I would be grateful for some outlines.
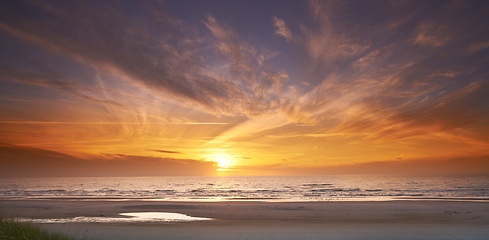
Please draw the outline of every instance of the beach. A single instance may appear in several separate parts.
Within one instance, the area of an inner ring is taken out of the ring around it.
[[[489,203],[485,201],[425,200],[365,201],[280,202],[250,201],[167,201],[144,199],[38,199],[0,200],[0,215],[20,219],[30,219],[44,229],[92,239],[486,239],[489,234]],[[111,219],[130,219],[120,213],[178,213],[206,219],[193,221],[112,221]]]

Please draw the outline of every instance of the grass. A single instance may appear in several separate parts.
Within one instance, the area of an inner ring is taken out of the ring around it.
[[[66,236],[61,234],[55,233],[51,233],[38,227],[31,223],[27,222],[20,222],[12,219],[8,219],[0,218],[0,240],[29,240],[33,239],[38,240],[73,240],[74,238]]]

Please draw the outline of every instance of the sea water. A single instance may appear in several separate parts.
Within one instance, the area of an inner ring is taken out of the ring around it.
[[[418,199],[438,199],[489,200],[489,176],[407,176],[385,175],[328,175],[326,176],[293,176],[213,177],[117,177],[91,178],[18,178],[12,179],[0,178],[0,199],[55,198],[74,198],[97,199],[103,198],[111,200],[132,199],[189,201],[250,200],[277,201],[339,201],[386,200],[411,198]]]

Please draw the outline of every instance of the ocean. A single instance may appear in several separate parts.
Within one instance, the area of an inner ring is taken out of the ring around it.
[[[232,177],[228,176],[210,177],[116,177],[86,178],[0,178],[0,199],[60,198],[111,199],[115,200],[128,199],[150,199],[182,201],[214,201],[237,200],[290,201],[365,201],[407,199],[451,199],[487,201],[489,197],[489,176],[409,176],[387,175],[328,175],[324,176],[274,176]]]

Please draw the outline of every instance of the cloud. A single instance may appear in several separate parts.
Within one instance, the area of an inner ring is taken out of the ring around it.
[[[441,94],[437,88],[421,92],[406,93],[405,97],[392,95],[399,94],[399,90],[393,90],[399,87],[405,88],[405,85],[387,88],[369,97],[365,97],[358,105],[357,109],[363,109],[352,116],[343,119],[342,123],[336,127],[335,131],[354,133],[368,132],[365,138],[386,141],[433,135],[444,132],[456,132],[463,129],[474,133],[470,140],[466,139],[467,143],[481,137],[474,128],[480,125],[486,124],[489,114],[480,107],[488,102],[484,97],[487,90],[487,83],[481,82],[474,82],[462,88]],[[472,144],[476,149],[480,144]],[[447,136],[446,141],[452,141]],[[446,88],[443,84],[440,88]],[[489,146],[486,142],[484,145]]]
[[[438,77],[445,78],[452,78],[456,76],[457,74],[456,72],[450,71],[439,71],[435,73],[429,75],[428,78],[440,78]]]
[[[258,51],[245,42],[239,39],[238,35],[233,31],[219,24],[213,16],[209,15],[204,23],[211,32],[216,40],[215,45],[218,54],[228,61],[224,68],[227,70],[227,76],[219,78],[222,86],[226,86],[230,95],[236,104],[230,105],[221,105],[220,107],[224,108],[229,107],[228,111],[237,111],[251,117],[265,113],[275,112],[279,107],[284,84],[288,81],[288,75],[283,71],[279,71],[272,67],[266,63],[268,56]]]
[[[258,118],[249,119],[241,123],[237,124],[233,127],[224,131],[210,141],[209,144],[221,144],[230,142],[236,138],[245,138],[256,134],[264,131],[276,128],[281,127],[290,123],[290,119],[283,116],[277,115],[273,115],[273,116]]]
[[[322,60],[326,65],[331,64],[335,64],[349,60],[353,57],[357,56],[369,48],[370,44],[357,38],[347,30],[349,26],[340,27],[336,26],[333,20],[333,10],[337,9],[336,3],[331,1],[309,1],[309,8],[313,19],[317,25],[314,29],[303,27],[303,31],[305,36],[306,45],[309,55],[315,60]]]
[[[37,86],[49,88],[54,88],[62,91],[84,100],[94,103],[103,104],[108,104],[116,106],[121,106],[121,104],[113,100],[107,99],[102,99],[96,96],[100,91],[96,88],[83,86],[69,79],[52,67],[45,64],[35,63],[36,67],[36,70],[21,70],[5,66],[0,66],[0,76],[11,81]]]
[[[369,15],[362,15],[361,19],[356,17],[356,5],[348,2],[342,3],[323,1],[309,1],[309,9],[314,25],[303,27],[304,43],[311,59],[311,75],[321,79],[310,91],[300,96],[291,109],[312,119],[322,128],[319,134],[337,134],[346,138],[385,141],[424,137],[450,132],[454,134],[462,129],[467,132],[473,133],[470,141],[475,142],[484,136],[477,129],[486,122],[488,116],[482,108],[488,102],[481,97],[487,93],[487,73],[482,59],[468,59],[466,52],[480,51],[485,49],[485,41],[480,41],[467,47],[467,35],[477,39],[482,38],[475,33],[483,31],[478,25],[469,24],[481,19],[478,13],[474,18],[463,16],[480,7],[451,2],[437,7],[436,14],[429,10],[429,5],[423,5],[408,14],[400,9],[412,8],[412,3],[397,9],[386,8],[382,3],[374,14],[380,18],[386,17],[383,21],[370,23]],[[396,23],[394,27],[388,29],[383,26],[389,23]],[[464,19],[457,22],[453,19]],[[344,49],[339,45],[346,44]],[[459,51],[468,48],[465,52]]]
[[[375,50],[366,54],[366,55],[358,59],[353,62],[353,67],[356,68],[365,68],[371,66],[376,61],[378,56],[380,53],[380,51],[379,50]]]
[[[469,53],[473,53],[481,51],[486,49],[489,48],[489,41],[482,41],[484,42],[480,42],[472,44],[467,48],[467,52]]]
[[[217,169],[215,163],[189,159],[184,159],[164,158],[141,156],[117,154],[112,154],[92,155],[89,160],[53,151],[43,149],[5,144],[0,144],[0,163],[2,167],[0,170],[0,176],[5,177],[83,177],[106,176],[168,176],[183,175],[187,176],[192,175],[213,175]]]
[[[287,41],[291,41],[293,38],[292,34],[288,27],[286,26],[285,21],[276,17],[273,18],[274,24],[275,28],[276,26],[275,34],[283,37]]]
[[[154,15],[151,24],[159,24],[160,33],[152,35],[149,30],[122,9],[118,8],[116,4],[108,4],[100,3],[96,6],[90,6],[90,3],[76,2],[62,6],[51,2],[43,5],[20,4],[27,8],[34,8],[40,15],[59,20],[55,22],[47,20],[36,20],[19,7],[5,8],[0,29],[20,38],[33,42],[41,46],[66,55],[81,62],[86,63],[97,69],[111,71],[128,77],[137,82],[156,89],[163,90],[169,94],[196,101],[204,105],[209,105],[211,101],[206,95],[219,96],[219,92],[192,79],[199,74],[200,67],[197,59],[190,56],[195,49],[194,42],[177,30],[178,27],[163,14]],[[158,9],[162,6],[150,6]],[[107,12],[113,13],[108,16]],[[213,85],[212,80],[209,85]]]
[[[439,47],[447,44],[452,39],[448,33],[448,27],[444,26],[439,26],[434,24],[430,24],[422,23],[417,29],[416,35],[413,43],[424,46]]]
[[[486,123],[489,116],[483,107],[489,103],[487,99],[483,97],[488,91],[487,83],[484,79],[476,80],[467,73],[456,68],[438,69],[434,66],[457,56],[437,56],[431,59],[401,66],[395,64],[380,71],[368,72],[360,76],[350,73],[329,77],[310,92],[302,96],[303,101],[295,103],[296,110],[315,119],[320,130],[316,129],[314,134],[336,135],[351,142],[375,143],[427,138],[437,142],[451,142],[456,141],[457,136],[464,139],[462,143],[473,151],[480,152],[481,148],[489,146],[489,142],[484,139],[485,132],[479,129]],[[307,134],[301,134],[305,136],[312,136]],[[473,79],[471,83],[468,79]]]
[[[253,116],[276,110],[279,104],[278,97],[282,87],[288,79],[288,75],[283,71],[278,71],[268,65],[266,51],[258,51],[239,39],[238,35],[222,26],[210,15],[205,24],[214,36],[215,42],[211,42],[219,53],[215,56],[207,54],[208,42],[178,21],[172,19],[165,14],[163,5],[153,2],[146,2],[132,13],[118,4],[107,2],[72,2],[68,4],[25,2],[20,1],[13,4],[5,4],[0,10],[0,30],[18,38],[35,44],[48,51],[68,57],[97,70],[115,75],[121,80],[126,80],[150,90],[165,99],[170,98],[180,104],[195,107],[195,102],[207,111],[220,114]],[[225,71],[216,71],[214,63],[219,61],[219,57],[225,61],[224,67]],[[29,11],[35,11],[41,18],[34,17]],[[89,99],[90,95],[80,95],[80,97]],[[137,18],[141,15],[145,15],[144,21]]]
[[[150,151],[158,152],[163,153],[178,154],[179,154],[182,152],[176,151],[163,150],[153,149],[147,149]]]

